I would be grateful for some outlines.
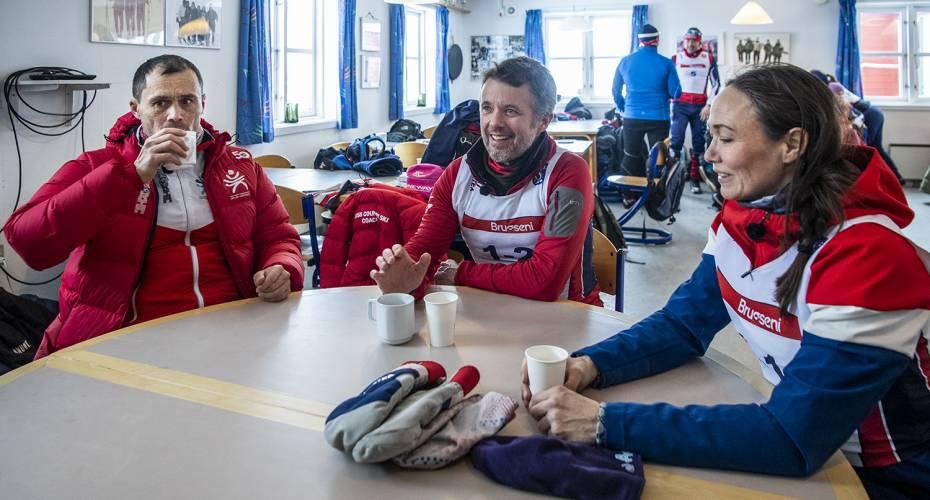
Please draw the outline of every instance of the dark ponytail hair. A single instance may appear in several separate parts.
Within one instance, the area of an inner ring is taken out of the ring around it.
[[[777,279],[775,296],[784,314],[794,305],[806,265],[811,255],[830,227],[843,222],[842,195],[851,187],[858,175],[856,169],[841,158],[841,136],[838,118],[840,113],[832,94],[822,82],[808,72],[795,66],[786,64],[759,67],[740,74],[727,84],[749,97],[755,116],[770,140],[781,140],[791,128],[799,127],[806,137],[806,148],[802,151],[790,182],[786,187],[787,212],[783,243],[787,248],[797,237],[799,253],[787,271]],[[789,234],[789,222],[796,219],[799,224],[799,234]]]

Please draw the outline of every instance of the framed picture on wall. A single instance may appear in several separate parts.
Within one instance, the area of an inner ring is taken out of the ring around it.
[[[163,46],[165,42],[165,27],[164,2],[160,1],[132,0],[91,0],[91,42],[97,42]]]
[[[381,61],[380,56],[363,54],[361,56],[361,88],[380,88]]]
[[[360,50],[378,52],[381,48],[381,23],[370,13],[365,17],[361,18],[361,32]]]
[[[479,79],[483,73],[492,67],[494,63],[502,61],[509,58],[526,55],[523,35],[493,35],[489,36],[471,36],[471,76],[473,80]]]
[[[740,66],[790,62],[790,33],[734,33],[733,38],[733,54],[731,60],[732,66]]]
[[[222,15],[222,0],[165,0],[166,46],[220,49]],[[146,0],[122,0],[128,2]]]
[[[724,53],[722,44],[723,40],[723,36],[713,35],[702,35],[702,49],[711,53],[714,61],[719,65],[723,64],[724,62],[722,57]],[[676,53],[680,51],[684,50],[684,39],[681,35],[676,38]]]

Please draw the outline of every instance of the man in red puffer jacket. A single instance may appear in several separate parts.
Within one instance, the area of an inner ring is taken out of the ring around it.
[[[106,148],[85,153],[63,165],[30,201],[14,212],[3,229],[11,246],[34,268],[45,269],[68,259],[62,278],[59,314],[46,331],[35,358],[128,325],[187,310],[257,295],[267,301],[280,301],[303,286],[303,270],[298,237],[272,184],[247,151],[228,145],[230,135],[218,131],[201,118],[204,102],[202,75],[190,61],[175,55],[164,55],[146,61],[135,72],[130,112],[119,118],[108,135]],[[197,132],[195,162],[185,164],[187,131]]]

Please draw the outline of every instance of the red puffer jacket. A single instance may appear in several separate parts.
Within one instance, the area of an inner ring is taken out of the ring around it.
[[[158,199],[150,183],[144,186],[133,165],[140,149],[135,133],[140,121],[127,113],[111,128],[106,148],[85,153],[63,165],[36,193],[31,200],[14,212],[4,227],[8,241],[28,265],[36,269],[48,268],[68,259],[62,278],[59,314],[46,331],[36,358],[124,326],[135,288],[138,284],[151,236],[155,230]],[[201,121],[203,128],[213,139],[200,145],[205,157],[204,184],[224,255],[241,297],[256,297],[252,274],[271,265],[280,264],[290,273],[292,290],[301,290],[303,282],[303,269],[298,236],[271,182],[246,150],[228,145],[230,135],[218,132],[205,121]]]
[[[383,250],[396,243],[403,244],[416,232],[426,208],[426,202],[418,192],[384,185],[374,185],[350,195],[338,208],[327,231],[321,255],[320,279],[322,288],[368,285],[375,284],[368,274],[375,268],[375,260]]]

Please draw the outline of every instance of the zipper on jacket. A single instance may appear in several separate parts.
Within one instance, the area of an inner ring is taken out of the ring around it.
[[[181,199],[184,207],[185,215],[185,236],[184,240],[185,244],[189,249],[191,254],[193,282],[192,284],[194,294],[197,300],[197,308],[204,308],[204,300],[199,287],[199,261],[196,246],[191,244],[190,213],[183,184],[184,180],[181,177],[180,170],[176,170],[175,173],[178,180],[181,192]]]

